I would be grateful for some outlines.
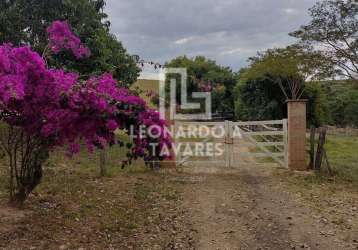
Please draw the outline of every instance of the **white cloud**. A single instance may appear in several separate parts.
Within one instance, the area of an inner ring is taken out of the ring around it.
[[[285,13],[291,15],[299,14],[299,10],[291,8],[284,8],[283,11]]]
[[[175,43],[175,44],[180,45],[186,44],[190,42],[195,40],[197,37],[193,36],[189,37],[188,37],[176,40]]]
[[[309,20],[308,9],[318,0],[202,0],[153,0],[149,1],[139,0],[107,0],[106,11],[112,24],[111,30],[131,53],[140,55],[143,59],[163,63],[177,56],[186,54],[190,56],[203,55],[211,58],[226,66],[231,66],[235,71],[246,65],[247,58],[256,54],[257,50],[262,50],[276,46],[285,46],[295,41],[287,35],[288,33],[297,29]]]
[[[255,53],[256,51],[252,49],[238,48],[232,48],[234,49],[225,50],[220,53],[220,55],[227,55],[240,54]]]

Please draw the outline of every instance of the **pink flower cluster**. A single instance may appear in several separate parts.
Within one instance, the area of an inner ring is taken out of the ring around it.
[[[142,149],[145,148],[149,150],[153,150],[153,148],[150,144],[155,145],[154,150],[155,154],[157,155],[159,160],[168,159],[172,157],[169,151],[172,146],[172,139],[169,133],[167,133],[166,128],[167,125],[165,121],[160,118],[159,112],[153,109],[147,109],[139,113],[138,117],[140,126],[143,126],[148,129],[147,132],[147,136],[143,137],[137,137],[135,140],[135,154],[140,155],[146,160],[150,160],[146,154],[142,155]],[[153,155],[153,152],[150,152],[149,156]],[[138,133],[140,131],[135,131]]]
[[[63,50],[63,49],[72,51],[76,58],[78,59],[90,56],[90,50],[83,45],[78,37],[74,35],[67,21],[54,21],[51,25],[47,30],[48,35],[49,39],[49,46],[53,53],[57,54]]]
[[[140,125],[155,125],[161,129],[165,130],[165,122],[161,120],[157,112],[148,108],[146,102],[141,98],[133,94],[127,89],[118,87],[111,74],[105,74],[101,76],[92,77],[86,81],[79,81],[77,73],[68,73],[62,70],[49,69],[41,56],[27,47],[14,47],[9,44],[0,45],[0,119],[10,124],[22,128],[26,133],[39,138],[51,149],[57,146],[68,146],[72,155],[80,150],[80,142],[85,141],[90,151],[97,147],[101,148],[108,144],[116,144],[115,129],[128,129],[132,126],[138,132]],[[132,157],[142,157],[147,160],[160,160],[167,156],[152,155],[150,142],[158,143],[158,152],[165,146],[171,148],[171,139],[163,135],[157,138],[137,138],[132,149]],[[49,28],[49,33],[56,37],[55,41],[50,39],[53,48],[57,50],[63,47],[77,51],[77,56],[82,54],[78,52],[78,42],[75,38],[68,44],[70,40],[61,38],[68,30],[67,25],[63,26],[61,22],[56,22]]]

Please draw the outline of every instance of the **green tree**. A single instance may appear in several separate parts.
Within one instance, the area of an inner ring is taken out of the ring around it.
[[[308,124],[318,127],[328,123],[330,120],[331,115],[328,104],[328,98],[326,93],[324,89],[324,84],[314,82],[306,83],[303,98],[308,100],[307,107],[307,116]]]
[[[280,88],[287,99],[300,99],[304,91],[304,85],[306,81],[322,77],[321,72],[326,72],[327,70],[326,66],[320,53],[316,53],[311,51],[305,51],[303,47],[297,45],[293,45],[285,48],[281,48],[269,49],[249,59],[250,65],[244,73],[243,77],[248,79],[267,78],[277,83]],[[283,78],[286,81],[282,81]]]
[[[349,126],[358,127],[358,90],[355,86],[343,81],[335,81],[331,82],[328,82],[324,84],[328,99],[328,105],[330,113],[330,124],[336,126],[342,127]]]
[[[242,72],[239,77],[239,82],[235,90],[236,99],[235,104],[235,115],[238,120],[272,120],[283,119],[287,117],[287,107],[285,103],[286,97],[277,83],[272,79],[275,77],[255,78],[244,78]],[[307,107],[307,116],[308,124],[311,125],[319,126],[327,122],[329,118],[327,99],[323,88],[320,84],[314,83],[309,83],[305,85],[305,90],[302,95],[303,98],[308,100]],[[285,85],[286,79],[281,78],[281,82]]]
[[[180,56],[165,64],[166,67],[183,68],[187,68],[188,78],[188,98],[190,98],[192,92],[200,92],[207,91],[211,92],[212,100],[212,112],[234,112],[234,97],[233,92],[236,82],[235,75],[229,67],[224,67],[219,65],[214,61],[201,56],[193,58],[189,58],[185,56]],[[177,103],[180,103],[180,87],[177,83]]]
[[[338,69],[337,73],[354,80],[358,82],[358,4],[357,0],[326,0],[316,3],[314,7],[310,9],[310,15],[312,19],[308,25],[303,26],[298,30],[290,34],[295,37],[300,39],[301,43],[313,48],[313,47],[325,57],[326,63],[331,65],[332,70]]]
[[[349,126],[358,127],[358,93],[356,92],[354,96],[352,94],[351,96],[352,100],[346,107],[344,111],[345,118],[344,120],[345,124]]]
[[[86,46],[91,50],[92,54],[90,58],[80,61],[76,60],[72,54],[64,52],[57,55],[48,63],[52,66],[65,68],[65,69],[78,72],[85,76],[92,74],[107,72],[112,72],[115,78],[123,85],[129,85],[135,81],[139,73],[136,63],[126,51],[121,44],[109,31],[110,24],[107,20],[107,16],[103,11],[105,4],[104,0],[6,0],[0,2],[0,43],[10,42],[15,45],[28,44],[34,48],[37,52],[42,53],[47,45],[46,29],[53,20],[67,20]]]
[[[284,105],[286,99],[278,84],[269,78],[252,78],[248,79],[243,77],[244,74],[242,70],[239,76],[239,81],[236,87],[235,91],[236,95],[235,108],[235,115],[238,120],[266,120],[283,119],[285,116],[285,112]]]

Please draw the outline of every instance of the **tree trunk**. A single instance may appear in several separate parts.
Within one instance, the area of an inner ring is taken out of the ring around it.
[[[17,192],[13,195],[9,202],[10,206],[17,208],[22,208],[29,194],[27,193],[25,188],[24,187],[20,187]]]
[[[18,187],[17,185],[15,193],[12,197],[10,201],[10,205],[14,207],[21,208],[31,192],[41,183],[43,173],[42,172],[42,168],[40,165],[34,172],[33,176],[29,176],[28,175],[29,179],[23,179],[19,180]]]
[[[10,192],[9,203],[15,207],[21,207],[30,194],[42,180],[43,173],[42,166],[49,157],[49,152],[46,141],[43,141],[41,137],[27,135],[22,129],[12,126],[5,126],[0,128],[0,148],[6,153],[9,167],[9,184]]]
[[[47,157],[39,156],[36,151],[31,157],[31,161],[20,160],[19,162],[16,158],[16,154],[13,155],[15,156],[10,162],[10,167],[13,174],[13,182],[10,192],[10,202],[9,202],[11,206],[21,208],[31,192],[40,184],[43,176],[43,172],[42,165],[44,161]],[[41,154],[43,155],[45,150],[41,150]]]
[[[100,151],[100,163],[99,161],[100,167],[100,173],[102,177],[106,176],[107,174],[106,157],[106,150],[105,148],[101,150]]]

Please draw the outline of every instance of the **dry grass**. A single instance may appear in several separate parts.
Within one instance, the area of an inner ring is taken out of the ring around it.
[[[190,248],[190,231],[180,204],[183,183],[173,181],[179,177],[168,174],[155,173],[147,169],[139,162],[133,166],[121,170],[119,162],[125,153],[122,149],[114,148],[109,151],[109,177],[99,178],[98,159],[98,153],[89,156],[85,151],[72,159],[66,158],[62,152],[53,153],[45,168],[44,180],[29,198],[23,211],[13,210],[11,214],[6,206],[6,185],[1,184],[0,189],[1,194],[0,201],[0,249],[132,249],[157,249],[170,248],[172,244],[181,244],[186,248]],[[179,233],[175,228],[177,227],[183,228]],[[17,216],[25,213],[26,216]],[[0,176],[4,181],[4,175]]]
[[[283,183],[288,183],[289,187],[306,199],[311,202],[312,206],[324,210],[330,207],[330,203],[335,204],[336,202],[343,212],[346,206],[348,210],[355,206],[355,202],[358,196],[358,137],[341,135],[328,135],[327,142],[325,146],[330,163],[334,171],[334,176],[330,176],[323,171],[320,173],[293,174],[290,172],[277,170],[276,173]]]

